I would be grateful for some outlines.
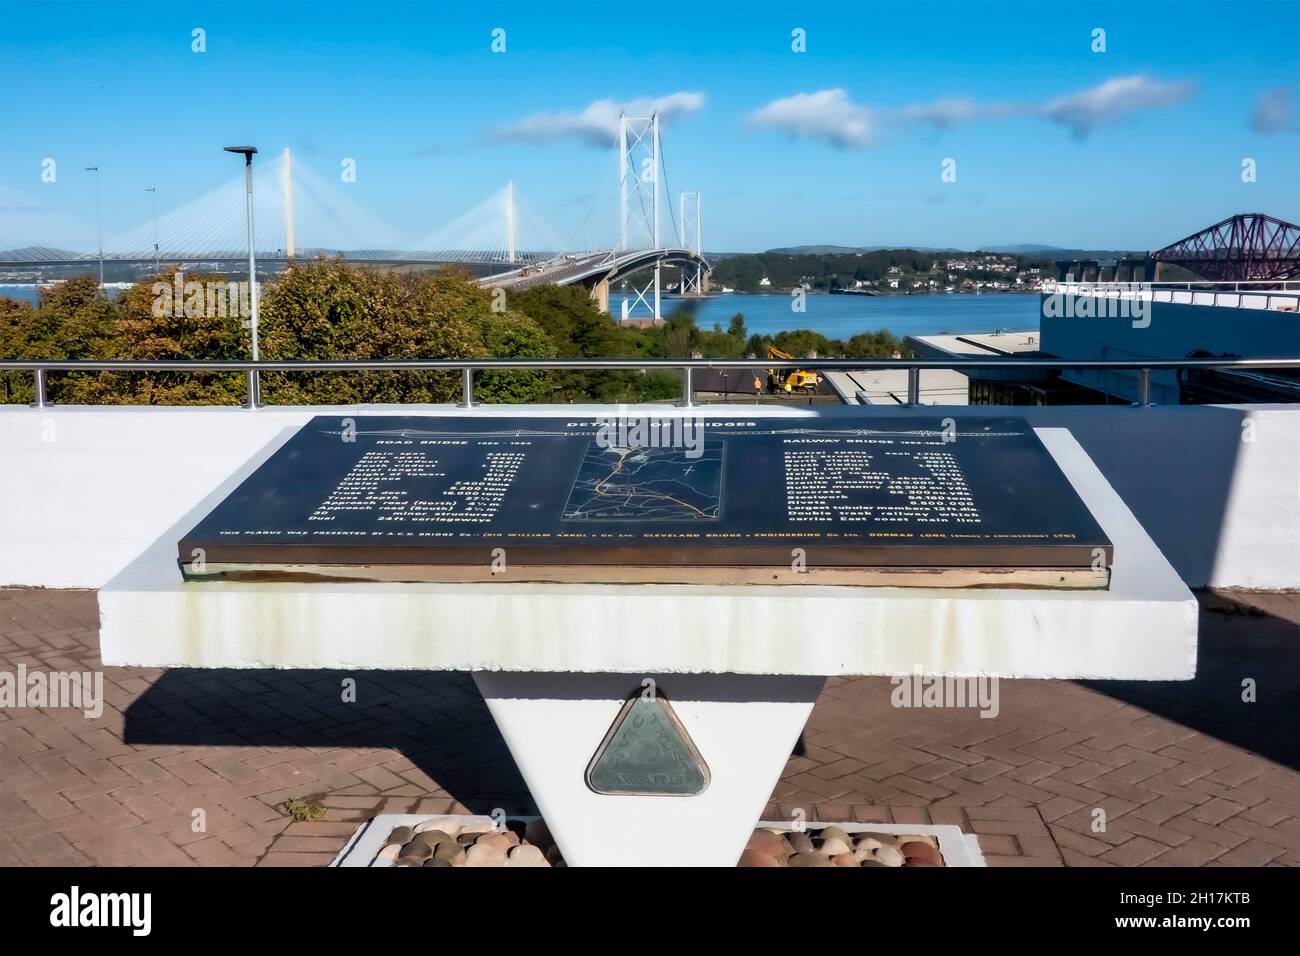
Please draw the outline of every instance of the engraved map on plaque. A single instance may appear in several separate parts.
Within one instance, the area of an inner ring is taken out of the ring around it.
[[[673,448],[602,447],[594,441],[589,444],[562,516],[564,520],[697,521],[716,519],[720,514],[723,442],[706,439],[701,456],[691,457],[687,449]]]
[[[179,564],[188,579],[499,580],[724,583],[847,583],[940,586],[1105,587],[1113,554],[1110,542],[1032,429],[1019,418],[966,418],[954,434],[922,419],[858,417],[698,419],[625,433],[598,419],[358,416],[352,419],[317,417],[302,427],[179,542]]]

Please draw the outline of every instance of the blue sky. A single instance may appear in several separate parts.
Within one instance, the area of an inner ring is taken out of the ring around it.
[[[1070,247],[1155,248],[1238,211],[1261,211],[1300,220],[1300,142],[1294,119],[1300,63],[1300,3],[1277,2],[698,4],[642,20],[643,4],[74,2],[0,0],[0,75],[5,117],[0,152],[0,236],[84,242],[94,229],[94,185],[82,166],[101,167],[105,234],[120,234],[151,220],[151,184],[164,211],[215,189],[240,171],[222,145],[253,142],[268,160],[288,144],[298,165],[409,243],[434,232],[513,179],[520,196],[561,236],[594,245],[616,233],[616,164],[605,118],[630,101],[659,100],[667,111],[662,142],[669,188],[702,190],[706,250],[743,251],[798,244],[973,246],[1032,241]],[[206,53],[191,52],[193,28],[206,30]],[[505,29],[506,53],[491,52],[492,29]],[[356,182],[340,182],[341,162],[356,160]],[[941,163],[956,159],[956,182],[940,182]],[[806,30],[806,53],[791,51],[794,28]],[[1256,182],[1241,181],[1244,158],[1255,160]],[[58,162],[55,182],[40,179],[47,157]],[[1091,51],[1097,27],[1106,30],[1106,52]]]

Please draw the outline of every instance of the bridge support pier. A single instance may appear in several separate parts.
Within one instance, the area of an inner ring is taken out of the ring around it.
[[[590,296],[597,304],[600,310],[605,314],[610,314],[609,299],[609,282],[608,278],[604,278],[594,284],[590,290]]]

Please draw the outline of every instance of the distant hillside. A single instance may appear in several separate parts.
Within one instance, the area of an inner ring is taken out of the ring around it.
[[[862,246],[854,247],[834,245],[803,245],[791,247],[781,247],[768,250],[763,254],[782,255],[837,255],[866,253],[892,249],[900,249],[904,248],[927,253],[960,251],[950,247],[898,246]]]
[[[981,246],[976,252],[1027,255],[1061,260],[1074,259],[1092,259],[1115,258],[1146,254],[1146,250],[1137,251],[1125,250],[1105,250],[1073,249],[1041,244],[1024,243],[1020,244],[994,245]]]
[[[1111,258],[1132,255],[1145,255],[1146,251],[1106,250],[1068,248],[1036,243],[984,244],[973,251],[979,253],[992,253],[1030,256],[1040,259]],[[826,244],[816,244],[768,249],[764,255],[850,255],[903,249],[930,254],[941,253],[968,253],[972,251],[950,247],[906,246],[846,246]]]

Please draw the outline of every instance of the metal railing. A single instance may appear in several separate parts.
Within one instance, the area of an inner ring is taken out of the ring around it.
[[[908,370],[908,406],[920,405],[920,377],[923,370],[962,370],[1011,369],[1137,371],[1138,406],[1149,406],[1152,371],[1195,369],[1300,369],[1300,357],[1256,357],[1248,358],[1209,358],[1109,360],[1042,358],[960,359],[809,359],[805,360],[617,359],[494,359],[296,360],[215,360],[0,360],[0,373],[26,371],[33,373],[35,392],[34,408],[48,408],[47,376],[49,372],[243,372],[247,380],[245,408],[260,408],[260,374],[270,372],[456,371],[462,373],[462,408],[474,408],[474,372],[498,370],[645,370],[682,371],[682,406],[694,406],[693,372],[697,370],[762,369],[798,369],[818,371]]]

